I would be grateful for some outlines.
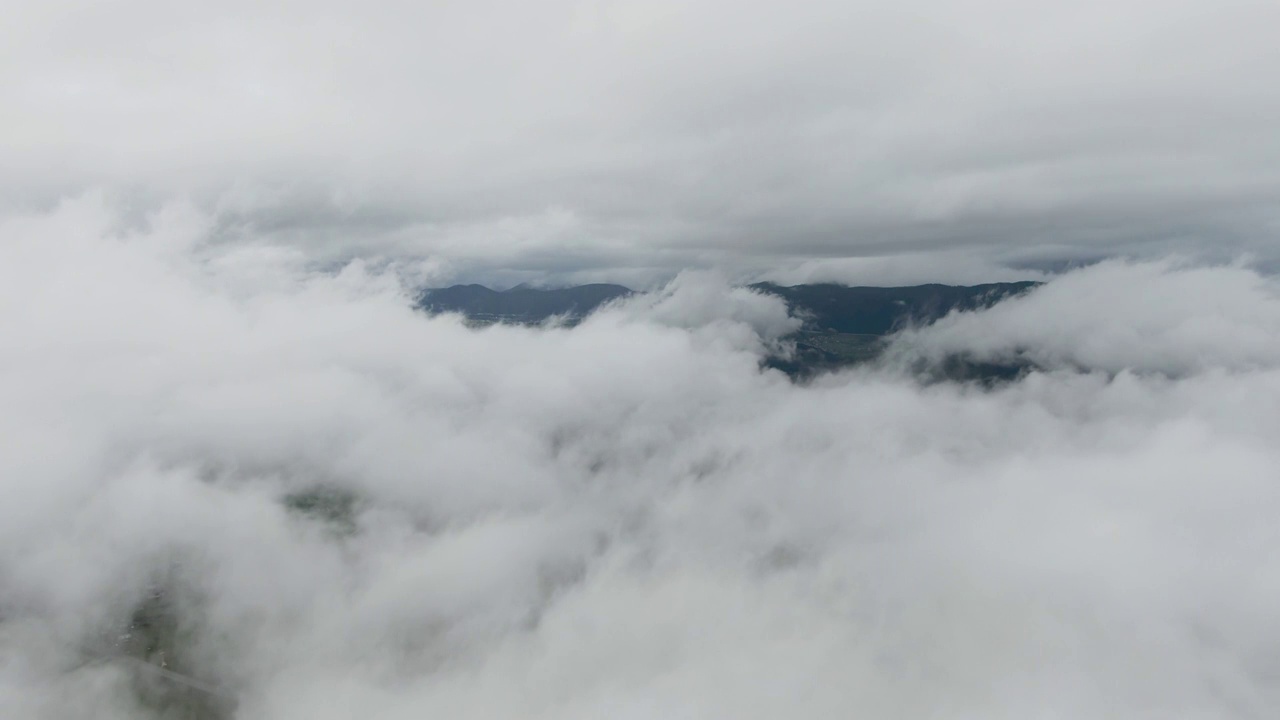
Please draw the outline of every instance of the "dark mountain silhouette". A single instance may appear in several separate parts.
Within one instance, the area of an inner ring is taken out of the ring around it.
[[[878,359],[886,347],[886,336],[904,328],[929,324],[952,312],[979,309],[1033,289],[1038,283],[1019,282],[961,286],[933,284],[902,287],[851,287],[833,284],[782,286],[767,284],[752,285],[755,289],[780,296],[787,301],[792,313],[805,320],[804,328],[793,336],[795,351],[790,358],[770,358],[766,364],[799,379]],[[921,365],[913,369],[921,378],[931,381],[959,381],[989,384],[1014,379],[1028,368],[1024,363],[1008,365],[976,362],[969,358],[955,356],[934,365]]]
[[[752,285],[755,289],[779,296],[786,300],[793,313],[803,317],[810,329],[849,334],[885,335],[911,324],[926,324],[942,317],[954,310],[971,310],[988,306],[1008,297],[1022,293],[1035,286],[1032,282],[986,284],[974,286],[951,286],[936,284],[902,287],[851,287],[833,284],[782,286],[767,283]]]
[[[539,289],[521,286],[504,291],[496,291],[480,285],[471,284],[423,291],[418,300],[417,306],[429,312],[451,312],[460,313],[477,322],[538,323],[556,316],[563,316],[571,320],[580,320],[606,302],[632,294],[631,290],[620,285],[592,284],[560,289]]]
[[[751,285],[755,290],[779,296],[787,302],[793,314],[805,320],[803,328],[792,336],[796,348],[791,358],[770,358],[768,365],[799,379],[879,358],[885,346],[885,336],[906,327],[931,323],[953,311],[978,309],[1025,292],[1038,284],[1029,282],[961,286],[934,284],[904,287],[851,287],[833,284],[783,286],[767,283]],[[499,323],[536,324],[558,316],[573,324],[610,301],[633,294],[631,290],[620,285],[596,284],[557,289],[539,289],[522,286],[499,292],[480,285],[461,285],[423,291],[416,305],[425,312],[457,312],[478,324]],[[918,369],[922,376],[940,379],[992,382],[1016,377],[1025,367],[976,364],[962,358],[949,358],[942,365]]]

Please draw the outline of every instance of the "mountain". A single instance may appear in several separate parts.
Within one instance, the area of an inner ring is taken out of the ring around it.
[[[833,284],[782,286],[766,283],[752,285],[754,289],[776,295],[786,300],[793,313],[803,317],[809,329],[848,334],[885,335],[911,324],[926,324],[942,317],[954,310],[970,310],[989,306],[1005,298],[1025,292],[1037,284],[1032,282],[987,284],[974,286],[951,286],[936,284],[902,287],[851,287]]]
[[[886,346],[886,335],[910,326],[928,324],[953,311],[978,309],[1025,292],[1036,286],[1032,281],[962,286],[933,284],[902,287],[851,287],[833,284],[781,286],[766,283],[753,285],[754,289],[786,299],[792,313],[805,320],[802,330],[794,335],[795,351],[791,358],[771,358],[767,364],[797,379],[877,360]],[[967,358],[952,357],[935,366],[916,367],[917,374],[929,380],[975,381],[989,383],[1012,379],[1026,369],[1024,365],[1001,365],[974,362]]]
[[[792,313],[804,320],[803,328],[790,338],[796,343],[792,358],[773,358],[767,364],[796,378],[807,378],[819,373],[875,360],[883,352],[886,336],[905,327],[930,323],[955,310],[974,310],[1031,290],[1037,283],[1019,282],[961,286],[933,284],[904,287],[851,287],[833,284],[782,286],[769,283],[752,284],[753,289],[778,296],[786,301]],[[633,291],[620,285],[596,284],[558,289],[539,289],[522,286],[499,292],[480,285],[461,285],[423,291],[416,306],[427,312],[457,312],[480,324],[500,322],[535,324],[560,315],[575,323],[609,301],[630,295]],[[1015,377],[1024,367],[974,364],[963,358],[948,358],[941,366],[918,369],[921,374],[936,379],[994,381]]]
[[[419,297],[417,307],[432,313],[445,312],[460,313],[477,322],[537,323],[556,316],[564,316],[572,320],[579,320],[607,302],[632,294],[631,290],[620,285],[592,284],[560,289],[539,289],[522,286],[503,291],[496,291],[480,285],[472,284],[425,290]]]

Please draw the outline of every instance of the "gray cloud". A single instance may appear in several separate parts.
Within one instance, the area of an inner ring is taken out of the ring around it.
[[[631,278],[648,283],[691,265],[754,272],[830,258],[899,256],[948,248],[1000,265],[1116,254],[1274,257],[1280,96],[1272,81],[1280,65],[1270,29],[1280,20],[1273,2],[1135,1],[1061,4],[968,0],[921,4],[655,2],[445,3],[223,3],[199,8],[136,0],[103,7],[57,2],[22,5],[0,36],[1,183],[11,208],[47,206],[58,197],[100,187],[119,203],[153,208],[182,196],[219,215],[225,237],[291,244],[322,261],[374,254],[431,258],[445,279]]]

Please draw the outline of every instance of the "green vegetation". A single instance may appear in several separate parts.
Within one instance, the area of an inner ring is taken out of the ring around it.
[[[190,653],[195,641],[195,633],[190,624],[183,622],[183,614],[174,601],[172,593],[157,589],[139,604],[130,617],[127,628],[109,659],[125,663],[131,668],[132,685],[140,707],[148,713],[147,717],[159,720],[224,720],[232,716],[233,699],[214,685],[198,679],[198,669],[192,666]]]
[[[847,363],[863,362],[875,359],[883,351],[884,341],[881,336],[865,334],[841,333],[825,333],[824,332],[801,332],[795,338],[797,345],[813,348],[836,357]]]
[[[286,508],[299,515],[322,523],[337,534],[345,536],[355,533],[357,529],[356,518],[358,508],[357,495],[347,490],[330,486],[317,486],[302,491],[291,493],[285,496],[282,501]]]

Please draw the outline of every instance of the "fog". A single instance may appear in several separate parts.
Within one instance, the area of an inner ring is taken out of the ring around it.
[[[123,223],[98,195],[0,221],[0,477],[0,716],[18,718],[164,718],[138,689],[140,669],[104,649],[156,591],[170,601],[183,674],[226,699],[226,718],[464,718],[1269,718],[1280,705],[1280,483],[1280,300],[1275,283],[1240,265],[1113,261],[1069,272],[1021,298],[902,334],[886,363],[797,383],[760,365],[798,324],[778,300],[736,287],[716,273],[686,273],[664,289],[609,307],[576,326],[469,328],[459,317],[418,314],[397,270],[353,263],[323,274],[289,252],[217,243],[213,219],[192,206],[170,205],[140,223]],[[944,353],[1032,357],[1040,369],[993,388],[916,380],[910,362]],[[340,499],[332,516],[288,507],[300,492]]]

